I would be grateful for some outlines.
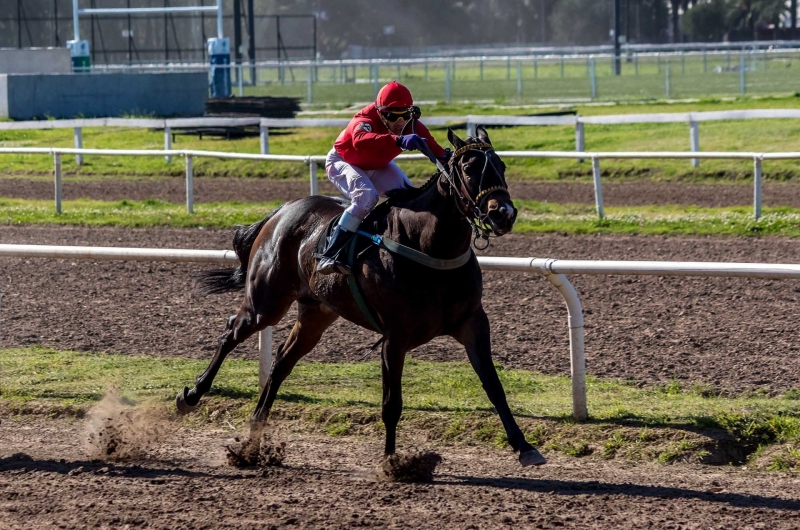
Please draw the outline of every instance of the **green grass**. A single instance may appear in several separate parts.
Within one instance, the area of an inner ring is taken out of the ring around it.
[[[705,151],[796,151],[800,129],[799,120],[772,120],[707,122],[700,125],[701,149]],[[610,178],[645,178],[657,180],[727,181],[732,180],[750,180],[752,176],[752,161],[702,161],[699,168],[692,168],[687,160],[602,161],[603,173]],[[664,124],[586,125],[586,149],[598,151],[684,151],[689,149],[688,126],[680,123]],[[121,178],[180,177],[185,172],[180,158],[168,163],[161,157],[109,157],[87,156],[82,167],[76,165],[73,157],[64,157],[64,172],[69,178]],[[745,97],[726,101],[710,99],[692,103],[651,102],[647,104],[626,104],[603,107],[577,105],[575,109],[583,115],[767,108],[800,108],[800,97],[762,98]],[[194,165],[195,176],[307,179],[308,169],[304,164],[197,158]],[[490,135],[497,149],[530,150],[575,150],[574,127],[520,127],[490,130]],[[338,128],[273,129],[270,134],[271,152],[275,154],[326,154],[339,132]],[[591,164],[565,160],[516,159],[507,161],[509,179],[561,180],[566,179],[588,180],[591,176]],[[163,149],[162,131],[112,128],[86,128],[84,132],[84,146],[88,148],[115,149]],[[32,131],[0,131],[0,146],[47,147],[72,147],[72,130],[36,130]],[[5,178],[39,176],[51,176],[53,169],[52,157],[43,155],[2,154],[0,158],[0,174]],[[173,145],[174,149],[189,149],[259,153],[259,141],[256,137],[228,140],[211,137],[178,136]],[[507,114],[524,114],[546,109],[495,108],[477,104],[439,105],[423,108],[424,115]],[[797,180],[796,161],[764,162],[765,180]],[[402,162],[402,166],[412,178],[419,180],[431,174],[432,166],[425,162]],[[442,143],[447,142],[444,129],[434,129],[433,134]]]
[[[499,375],[508,396],[509,403],[530,440],[546,448],[577,457],[599,452],[605,459],[623,455],[668,463],[677,460],[703,458],[716,443],[712,433],[724,433],[725,442],[748,454],[775,443],[789,454],[800,438],[800,419],[795,400],[785,397],[768,398],[758,394],[729,397],[710,396],[693,388],[676,392],[659,387],[644,389],[618,382],[587,379],[591,422],[578,425],[571,420],[571,383],[567,377],[554,377],[523,370],[499,369]],[[112,388],[133,401],[147,400],[170,409],[177,390],[190,383],[206,366],[206,361],[59,351],[35,347],[0,350],[3,365],[0,406],[11,413],[80,414],[103,397]],[[404,429],[423,430],[443,443],[460,442],[505,446],[508,441],[472,368],[465,362],[434,363],[408,359],[404,376]],[[300,420],[329,435],[374,434],[380,431],[381,381],[378,361],[355,363],[300,363],[282,387],[276,406],[275,419]],[[230,423],[241,425],[254,406],[258,394],[256,361],[226,360],[194,424],[223,418]]]
[[[542,233],[553,232],[573,234],[598,233],[676,235],[773,236],[800,237],[800,210],[784,207],[763,209],[763,215],[758,221],[754,220],[751,207],[703,208],[689,206],[607,207],[605,219],[599,219],[591,205],[541,203],[534,201],[520,200],[515,202],[520,212],[515,228],[515,233]],[[88,200],[66,201],[62,203],[63,214],[56,214],[53,201],[36,201],[0,198],[0,224],[51,224],[101,226],[146,227],[160,226],[179,227],[230,228],[237,224],[251,224],[261,219],[281,203],[276,202],[258,203],[196,203],[194,214],[188,214],[184,205],[174,204],[153,200],[108,202]]]

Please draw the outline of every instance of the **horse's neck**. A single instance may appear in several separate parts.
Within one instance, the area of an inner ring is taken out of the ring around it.
[[[389,229],[400,233],[396,234],[403,238],[426,254],[443,259],[450,259],[463,255],[469,248],[471,241],[471,229],[456,206],[454,198],[434,185],[420,196],[403,205],[403,210],[397,210],[395,218],[397,225]]]

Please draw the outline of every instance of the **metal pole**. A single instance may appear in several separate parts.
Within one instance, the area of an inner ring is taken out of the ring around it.
[[[601,181],[601,172],[599,158],[595,156],[592,159],[593,177],[595,197],[597,214],[600,219],[604,219],[604,212]]]
[[[311,104],[313,101],[312,92],[313,72],[313,68],[310,62],[309,64],[307,82],[307,103]]]
[[[620,0],[614,0],[613,5],[614,31],[614,74],[618,77],[621,73],[621,53],[619,36],[620,32]]]
[[[222,0],[216,0],[217,10],[217,38],[221,39],[224,37],[223,30],[223,17],[222,4]],[[238,0],[233,0],[236,1]]]
[[[570,341],[570,356],[572,391],[573,407],[573,418],[579,422],[586,421],[588,417],[586,381],[584,326],[584,320],[582,306],[576,291],[567,278],[562,274],[547,274],[546,277],[551,284],[557,288],[562,295],[567,306]]]
[[[256,58],[255,35],[255,27],[254,0],[248,0],[248,37],[249,41],[248,56],[251,65],[251,82],[254,87],[256,85],[257,77],[255,64]]]
[[[451,99],[451,91],[450,68],[450,63],[446,61],[445,66],[445,103],[449,103]]]
[[[671,97],[670,73],[670,64],[668,60],[667,61],[665,65],[665,89],[666,97],[669,98]]]
[[[480,81],[484,81],[484,61],[482,56],[479,61],[479,67],[480,77]]]
[[[54,169],[55,191],[55,207],[58,214],[62,214],[62,162],[60,153],[54,153]]]
[[[165,126],[164,133],[164,150],[171,150],[171,129],[169,126]],[[167,163],[171,163],[173,157],[169,156],[165,156],[165,160]]]
[[[317,165],[316,162],[310,160],[309,164],[310,182],[310,195],[318,195]]]
[[[238,69],[238,95],[239,97],[243,97],[243,71],[244,67],[241,63],[241,62],[237,65]]]
[[[262,125],[260,125],[260,150],[261,154],[269,154],[269,127]]]
[[[595,69],[595,60],[593,56],[590,59],[590,68],[589,68],[591,92],[591,98],[594,99],[597,97],[596,74]]]
[[[707,52],[704,48],[703,53],[703,73],[707,73]]]
[[[581,120],[576,121],[575,136],[576,152],[585,152],[585,139],[584,124]],[[583,162],[583,159],[578,159],[578,162]]]
[[[273,327],[270,326],[259,332],[259,386],[262,390],[266,385],[267,381],[271,372],[272,360],[272,343]]]
[[[563,78],[564,78],[565,74],[564,57],[563,52],[560,57],[560,77]]]
[[[377,63],[374,67],[374,98],[378,98],[377,97],[379,90],[379,68],[380,68],[378,64]]]
[[[517,87],[516,91],[517,95],[517,98],[521,98],[523,93],[522,74],[522,64],[519,59],[517,62],[517,70],[516,74],[517,78]]]
[[[73,14],[74,36],[74,40],[79,42],[80,38],[79,21],[78,8],[78,4],[79,0],[73,0]]]
[[[754,216],[757,221],[761,217],[762,195],[762,158],[758,156],[754,158]]]
[[[743,51],[740,55],[740,93],[745,95],[746,91],[746,87],[745,66],[745,59]]]
[[[690,148],[692,152],[699,152],[699,127],[698,122],[694,121],[690,121]],[[699,167],[699,159],[693,158],[691,162],[692,167]]]
[[[82,134],[82,127],[74,127],[74,145],[76,149],[83,149]],[[83,155],[79,153],[76,156],[76,164],[79,166],[83,164]]]
[[[194,213],[193,204],[194,201],[193,196],[193,157],[190,155],[186,155],[185,159],[186,187],[186,204],[188,213],[192,214]]]
[[[538,79],[538,60],[535,56],[534,58],[534,78],[537,79]]]

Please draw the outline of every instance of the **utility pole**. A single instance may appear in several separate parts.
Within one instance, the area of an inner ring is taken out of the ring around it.
[[[615,75],[619,76],[621,73],[621,62],[620,33],[620,14],[621,16],[620,0],[613,0],[613,5],[614,27],[613,31],[614,47],[614,67]]]
[[[797,0],[791,0],[790,5],[790,11],[791,9],[790,18],[791,22],[790,35],[790,39],[796,39],[797,13]]]
[[[254,0],[248,0],[247,8],[248,12],[248,37],[249,41],[248,52],[248,57],[251,64],[251,81],[255,86],[256,82],[256,69],[254,65],[256,60],[256,51],[255,28]]]

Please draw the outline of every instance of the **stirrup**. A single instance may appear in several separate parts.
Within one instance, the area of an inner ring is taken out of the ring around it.
[[[351,268],[345,264],[334,259],[325,256],[321,254],[314,254],[314,257],[319,260],[315,271],[324,275],[328,275],[334,273],[338,273],[346,275],[351,273]]]

